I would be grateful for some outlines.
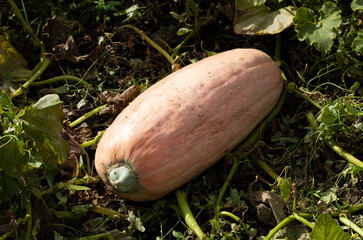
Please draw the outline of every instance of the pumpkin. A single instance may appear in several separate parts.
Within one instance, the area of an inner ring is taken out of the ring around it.
[[[156,83],[141,94],[128,105],[117,117],[105,132],[98,145],[95,156],[95,163],[96,169],[102,180],[123,198],[136,201],[148,201],[160,198],[181,186],[211,166],[240,143],[269,113],[277,102],[283,87],[283,82],[279,68],[269,56],[261,51],[254,49],[235,49],[209,57],[187,66],[173,73]]]

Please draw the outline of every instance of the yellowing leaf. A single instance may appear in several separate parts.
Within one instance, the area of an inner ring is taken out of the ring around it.
[[[236,3],[237,14],[234,26],[234,32],[238,34],[257,35],[275,34],[280,32],[292,25],[295,14],[295,8],[291,6],[286,7],[273,11],[268,8],[263,4],[258,6],[254,6],[249,0],[238,0]]]
[[[12,80],[19,79],[26,79],[31,77],[31,71],[27,69],[27,62],[17,51],[6,39],[4,35],[0,35],[0,72],[5,81],[4,86],[6,88],[10,88]]]
[[[23,123],[23,127],[28,136],[33,139],[36,144],[36,148],[43,158],[43,161],[49,161],[58,164],[63,163],[67,158],[69,147],[68,142],[62,137],[62,124],[61,119],[63,116],[62,107],[62,103],[59,99],[58,95],[54,94],[50,94],[41,98],[37,103],[30,107],[27,107],[19,118]]]

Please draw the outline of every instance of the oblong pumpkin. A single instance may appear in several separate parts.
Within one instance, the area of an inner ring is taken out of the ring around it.
[[[123,198],[138,201],[147,201],[157,199],[176,189],[214,164],[243,140],[273,108],[277,102],[283,87],[283,82],[279,68],[269,56],[259,50],[251,49],[235,49],[213,56],[209,57],[176,71],[152,86],[131,102],[129,106],[124,109],[105,132],[98,145],[95,157],[95,165],[97,171],[104,182]]]

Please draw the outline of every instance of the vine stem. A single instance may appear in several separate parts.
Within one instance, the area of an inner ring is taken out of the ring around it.
[[[283,179],[275,173],[265,162],[259,159],[253,159],[254,162],[257,163],[258,166],[274,179],[275,181],[279,182]]]
[[[86,113],[82,116],[71,123],[68,125],[71,127],[73,127],[77,125],[90,117],[99,112],[105,107],[108,105],[106,104],[103,105],[98,107]]]
[[[226,180],[225,180],[224,184],[221,189],[218,196],[217,201],[217,212],[219,212],[222,207],[221,204],[222,199],[225,192],[231,180],[232,179],[235,172],[239,163],[237,159],[234,158],[233,163],[233,164],[229,173]]]
[[[93,145],[98,142],[98,141],[102,136],[105,131],[104,129],[103,131],[99,131],[94,139],[87,141],[83,142],[81,145],[82,148],[85,148]]]
[[[239,217],[227,211],[222,211],[219,213],[223,216],[227,216],[233,219],[237,222],[240,222],[241,220]]]
[[[24,29],[27,31],[32,38],[36,46],[41,47],[41,56],[42,54],[42,57],[45,52],[45,47],[39,39],[35,34],[32,29],[27,23],[21,13],[19,9],[16,4],[15,4],[13,0],[8,0],[9,4],[11,5],[15,12],[15,13],[17,16]]]
[[[332,136],[327,136],[326,134],[319,132],[319,125],[316,120],[314,116],[311,112],[310,112],[306,114],[306,117],[308,121],[313,128],[314,131],[320,135],[323,139],[326,145],[327,145],[331,148],[338,154],[345,159],[350,163],[360,168],[363,168],[363,162],[358,159],[349,153],[343,150],[332,138]]]
[[[296,94],[301,97],[308,102],[320,110],[324,107],[321,106],[310,98],[306,96],[299,91],[298,90],[296,87],[297,86],[293,83],[291,81],[288,85],[288,89],[292,91]]]
[[[269,240],[273,238],[273,237],[278,231],[286,226],[293,221],[297,220],[306,225],[312,229],[314,228],[314,225],[298,214],[295,213],[286,218],[273,228],[269,233],[264,239],[265,240]]]
[[[345,216],[341,216],[340,215],[339,220],[347,226],[354,230],[356,232],[362,237],[363,237],[363,229],[359,227],[359,226],[355,224],[346,217]]]
[[[12,234],[20,224],[26,223],[26,234],[24,239],[27,240],[29,240],[30,239],[33,225],[31,207],[30,196],[27,197],[29,198],[25,200],[26,208],[26,213],[24,218],[19,218],[16,222],[16,228],[4,234],[0,237],[0,240],[4,240],[12,235]]]
[[[206,237],[204,233],[199,226],[192,213],[186,200],[186,196],[185,192],[181,192],[180,190],[177,190],[176,194],[178,203],[181,210],[186,223],[193,231],[196,235],[197,235],[198,239],[205,239]]]
[[[173,60],[171,56],[161,47],[157,44],[151,39],[142,31],[136,27],[132,25],[124,25],[119,28],[119,29],[124,28],[128,28],[132,29],[136,32],[146,41],[159,52],[168,60],[171,65],[173,65]]]
[[[70,81],[76,82],[86,86],[92,86],[89,83],[82,79],[78,77],[67,75],[63,76],[59,76],[48,79],[47,80],[39,81],[32,83],[31,85],[35,86],[39,86],[52,83],[59,81],[65,80],[65,81],[69,80]]]
[[[35,73],[32,77],[19,88],[12,94],[10,98],[12,99],[17,96],[21,94],[23,91],[23,89],[25,89],[29,87],[45,70],[50,64],[52,62],[47,58],[45,58],[43,63],[41,67]]]

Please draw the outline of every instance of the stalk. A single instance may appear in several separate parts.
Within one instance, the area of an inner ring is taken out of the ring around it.
[[[100,180],[100,177],[97,175],[98,176],[94,177],[91,178],[87,176],[74,180],[70,180],[66,182],[61,182],[52,186],[52,187],[48,189],[41,192],[40,193],[41,196],[59,191],[66,188],[69,185],[83,185],[90,184],[96,182]]]
[[[286,218],[277,225],[271,230],[270,231],[268,235],[264,238],[264,240],[268,240],[272,239],[275,234],[281,229],[283,228],[291,222],[295,220],[294,216],[290,216]]]
[[[343,150],[332,138],[332,136],[328,136],[324,133],[320,133],[319,136],[321,136],[323,139],[326,145],[333,149],[335,152],[345,159],[350,163],[360,168],[363,168],[363,162],[358,159],[349,153]],[[319,125],[316,120],[314,116],[311,112],[310,112],[306,114],[307,119],[315,132],[318,133],[319,131]]]
[[[86,86],[90,86],[91,85],[84,80],[78,77],[67,75],[64,76],[59,76],[55,77],[45,80],[32,83],[33,86],[39,86],[48,84],[53,83],[58,81],[67,80],[79,83]]]
[[[276,181],[280,182],[283,179],[277,175],[265,162],[259,159],[253,159],[254,162],[258,164],[257,165],[269,175]]]
[[[221,211],[220,214],[220,215],[225,216],[227,216],[233,219],[237,222],[240,222],[241,220],[239,217],[229,212],[225,211]]]
[[[8,0],[9,4],[11,5],[15,12],[15,13],[17,16],[24,29],[27,31],[32,38],[36,46],[41,47],[41,52],[43,57],[44,51],[45,53],[45,48],[41,41],[39,39],[35,34],[32,29],[27,23],[21,13],[17,6],[14,2],[13,0]]]
[[[173,49],[173,53],[174,55],[178,53],[181,47],[184,46],[195,33],[196,31],[194,27],[193,30],[186,36],[188,37],[185,37],[181,43]]]
[[[236,170],[238,165],[238,160],[234,158],[232,167],[227,178],[224,183],[224,184],[221,189],[218,196],[217,201],[217,211],[218,211],[222,208],[221,203],[223,196],[230,182],[231,181]]]
[[[26,234],[24,238],[25,240],[29,240],[30,239],[33,225],[31,207],[31,203],[29,199],[27,199],[25,200],[26,204],[26,214],[24,218],[19,218],[16,222],[16,228],[8,232],[7,232],[0,237],[0,240],[3,240],[11,236],[18,226],[19,226],[24,223],[26,223]],[[29,195],[28,198],[30,197]]]
[[[73,127],[89,118],[90,117],[99,112],[105,107],[108,105],[106,104],[103,105],[98,107],[85,114],[68,125],[71,127]]]
[[[314,225],[301,216],[295,213],[286,218],[273,228],[265,238],[264,240],[269,240],[273,238],[273,237],[278,231],[286,226],[293,221],[297,220],[301,222],[306,225],[312,229],[314,228]]]
[[[131,25],[124,25],[119,28],[124,28],[124,27],[132,29],[136,32],[146,41],[159,52],[168,60],[170,64],[173,64],[173,60],[171,56],[162,48],[151,39],[142,31],[136,27]]]
[[[105,130],[98,132],[96,137],[94,139],[87,141],[83,142],[81,145],[82,148],[85,148],[93,145],[97,143],[102,136],[105,131]]]
[[[47,58],[45,58],[43,64],[27,82],[26,82],[18,89],[12,94],[10,98],[12,99],[17,96],[21,94],[23,91],[23,89],[25,89],[29,87],[46,69],[50,64],[52,62]]]
[[[363,229],[358,226],[351,221],[347,218],[345,216],[341,216],[340,215],[339,220],[347,226],[354,230],[356,232],[362,237],[363,237]]]
[[[120,214],[116,211],[112,209],[99,206],[97,206],[91,210],[93,211],[91,212],[102,214],[108,216],[116,216]]]
[[[186,196],[185,192],[181,192],[180,190],[177,190],[176,194],[178,203],[181,210],[186,223],[193,231],[196,235],[197,235],[198,239],[206,239],[206,237],[204,233],[200,228],[192,213],[186,200]]]
[[[288,89],[292,91],[296,94],[301,97],[308,102],[320,110],[324,107],[321,106],[317,103],[308,97],[304,95],[299,91],[297,89],[295,84],[291,82],[288,85]]]
[[[296,213],[293,214],[293,215],[295,219],[299,221],[312,229],[314,228],[314,225],[312,223],[308,221],[304,218],[298,214]]]

